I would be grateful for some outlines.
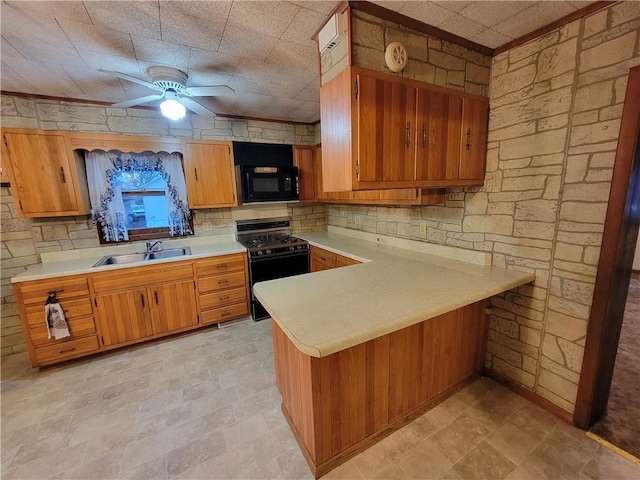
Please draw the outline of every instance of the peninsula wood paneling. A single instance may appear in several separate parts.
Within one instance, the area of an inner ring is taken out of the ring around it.
[[[320,476],[377,441],[385,435],[407,423],[416,416],[461,388],[481,371],[484,357],[486,328],[485,301],[475,303],[324,357],[311,357],[300,352],[274,321],[273,326],[274,353],[276,368],[276,382],[283,400],[283,411],[314,474]]]

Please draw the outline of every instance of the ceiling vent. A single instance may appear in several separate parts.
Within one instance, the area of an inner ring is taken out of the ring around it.
[[[320,31],[318,37],[320,54],[329,49],[332,49],[342,38],[344,30],[344,22],[343,15],[339,13],[334,14]]]

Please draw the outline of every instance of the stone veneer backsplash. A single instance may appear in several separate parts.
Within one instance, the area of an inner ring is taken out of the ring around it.
[[[60,101],[33,99],[1,95],[2,127],[157,135],[168,135],[191,138],[315,145],[317,135],[314,126],[261,121],[214,118],[210,119],[189,115],[179,123],[170,122],[155,111],[143,109],[122,109]],[[0,305],[1,324],[0,341],[2,357],[26,350],[10,280],[13,276],[40,262],[39,255],[44,252],[78,249],[100,246],[97,230],[88,216],[29,219],[18,217],[10,188],[1,187],[1,223],[2,237],[0,242],[2,257]],[[233,210],[229,208],[196,210],[194,217],[194,232],[196,236],[234,234],[234,216],[252,208],[244,206]],[[283,209],[293,220],[293,229],[298,232],[324,230],[326,226],[324,206],[298,205]]]
[[[485,186],[448,191],[445,205],[403,208],[328,206],[328,224],[489,252],[493,253],[493,265],[534,273],[537,281],[493,298],[485,366],[533,391],[571,413],[574,408],[591,305],[629,67],[640,65],[640,10],[634,2],[620,2],[494,57],[491,66],[489,140]],[[419,232],[422,221],[428,225],[426,237]]]

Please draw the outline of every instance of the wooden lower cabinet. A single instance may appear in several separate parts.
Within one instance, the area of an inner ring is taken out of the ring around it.
[[[484,300],[324,357],[312,357],[300,352],[276,323],[272,322],[277,386],[282,396],[282,410],[314,475],[318,478],[453,394],[479,376],[484,360],[487,325]]]
[[[310,246],[310,268],[311,272],[315,272],[330,269],[353,265],[361,263],[361,262],[329,251],[315,246]]]
[[[93,274],[59,277],[13,284],[31,363],[34,367],[43,366],[163,336],[245,316],[249,313],[246,254],[233,254],[188,261],[169,262],[132,268],[104,270]],[[61,340],[49,339],[44,316],[44,306],[50,292],[55,292],[65,313],[71,336]]]
[[[74,358],[97,351],[99,347],[96,332],[93,305],[91,299],[88,279],[84,276],[67,276],[69,277],[55,278],[14,284],[14,291],[31,363],[34,366],[43,366]],[[55,293],[56,297],[64,311],[71,336],[58,340],[49,338],[45,319],[44,306],[51,291]]]
[[[249,299],[247,267],[247,257],[243,254],[232,254],[199,261],[195,262],[200,306],[201,312],[201,322],[204,324],[221,322],[249,314]]]

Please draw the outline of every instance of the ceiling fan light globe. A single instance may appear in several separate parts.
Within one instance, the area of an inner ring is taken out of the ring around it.
[[[186,108],[178,101],[171,98],[167,99],[160,104],[160,108],[163,115],[168,118],[172,120],[179,120],[185,117],[186,112]]]

